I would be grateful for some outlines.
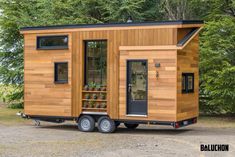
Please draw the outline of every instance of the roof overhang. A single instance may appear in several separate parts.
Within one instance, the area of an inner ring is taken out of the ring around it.
[[[187,44],[200,32],[203,27],[198,27],[200,28],[195,28],[191,31],[185,35],[186,36],[175,45],[168,45],[152,46],[119,46],[119,50],[122,51],[136,51],[153,50],[180,50],[184,49]]]
[[[24,27],[20,29],[20,33],[22,34],[35,33],[46,33],[51,32],[49,33],[62,32],[68,32],[81,31],[100,30],[117,30],[134,29],[138,29],[145,28],[143,29],[162,28],[182,28],[199,27],[203,26],[203,21],[199,20],[181,20],[179,21],[170,21],[150,22],[145,22],[119,23],[111,23],[91,24],[86,24],[70,25],[66,25],[46,26],[28,27]]]

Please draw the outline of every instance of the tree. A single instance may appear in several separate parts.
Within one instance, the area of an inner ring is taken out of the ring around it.
[[[0,39],[0,78],[0,83],[11,86],[16,89],[14,92],[10,92],[10,94],[6,95],[8,103],[17,103],[23,104],[23,39],[19,32],[20,27],[31,26],[53,25],[66,24],[93,23],[111,22],[114,21],[126,21],[128,16],[131,16],[135,19],[141,19],[141,8],[145,0],[116,0],[112,1],[104,0],[29,0],[2,0],[0,3],[1,16],[0,17],[0,26],[1,30]]]
[[[164,18],[167,20],[184,20],[201,19],[209,12],[207,11],[210,6],[211,1],[195,0],[160,0],[160,9],[162,10]]]
[[[235,113],[235,44],[235,19],[228,17],[224,17],[219,20],[220,21],[214,20],[207,23],[201,36],[200,63],[200,84],[201,108],[204,112],[209,113],[217,113],[215,114],[224,113]]]

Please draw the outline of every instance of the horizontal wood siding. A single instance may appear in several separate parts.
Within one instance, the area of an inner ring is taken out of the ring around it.
[[[122,51],[120,52],[119,87],[119,104],[120,108],[119,113],[119,119],[124,119],[139,120],[137,119],[146,120],[172,121],[176,121],[176,71],[177,73],[176,66],[176,50],[163,50],[159,51]],[[144,59],[148,60],[148,112],[147,117],[131,117],[126,115],[126,72],[127,68],[126,61],[129,59]],[[160,63],[160,67],[155,67],[155,63]],[[159,78],[156,77],[157,72],[159,73]]]
[[[24,108],[25,114],[30,115],[39,115],[62,116],[71,116],[71,63],[72,41],[71,34],[65,33],[69,35],[69,50],[36,50],[36,34],[25,35],[24,60]],[[68,84],[54,84],[54,62],[68,62],[69,73],[68,74]],[[39,35],[44,35],[43,33]]]
[[[177,55],[177,121],[187,119],[198,116],[198,112],[199,94],[199,53],[198,55],[199,50],[198,39],[198,35],[192,39],[186,47],[182,50],[178,50]],[[182,94],[182,73],[194,73],[194,93]]]

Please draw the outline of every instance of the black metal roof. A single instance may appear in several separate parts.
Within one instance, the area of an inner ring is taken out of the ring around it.
[[[34,30],[39,30],[56,29],[63,29],[80,28],[90,28],[107,27],[119,27],[136,26],[146,26],[163,25],[168,25],[185,24],[201,24],[205,23],[201,20],[178,20],[176,21],[163,21],[145,22],[140,22],[122,23],[107,23],[89,24],[82,24],[64,25],[60,25],[44,26],[26,27],[24,27],[20,29],[21,31]]]

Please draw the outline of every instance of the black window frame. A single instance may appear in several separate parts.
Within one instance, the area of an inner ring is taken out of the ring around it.
[[[50,35],[46,36],[37,36],[37,44],[36,46],[37,50],[64,50],[68,49],[69,40],[69,36],[67,35]],[[45,38],[54,38],[57,37],[66,37],[67,39],[67,45],[65,46],[40,46],[40,39]]]
[[[194,73],[182,73],[182,77],[181,81],[183,81],[183,77],[185,77],[184,81],[185,85],[185,89],[184,90],[182,86],[182,93],[194,93]],[[190,89],[188,88],[189,84],[188,78],[189,78],[190,75],[192,78],[192,89]]]
[[[106,55],[106,73],[107,73],[108,68],[108,40],[106,39],[94,39],[89,40],[83,40],[84,48],[84,83],[83,81],[84,85],[88,85],[89,83],[87,80],[87,68],[86,70],[87,66],[87,59],[86,61],[87,55],[87,50],[88,48],[86,43],[89,42],[106,42],[106,47],[107,45],[106,50],[107,50]],[[107,82],[107,80],[108,79],[106,77],[106,80]],[[107,83],[106,84],[105,86],[107,86]],[[107,77],[107,74],[106,75],[106,76]]]
[[[68,62],[54,62],[54,83],[57,84],[67,84],[68,82],[68,72],[69,74],[68,70],[69,69],[68,65],[69,67]],[[67,64],[67,80],[58,80],[58,73],[57,68],[58,70],[57,66],[60,64]]]

